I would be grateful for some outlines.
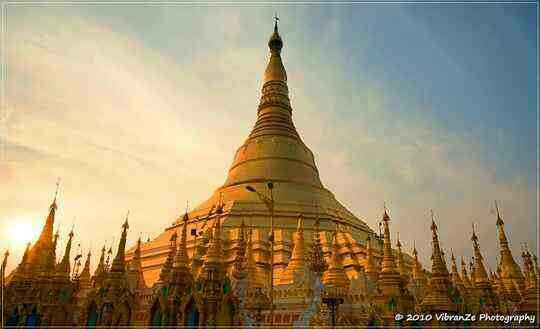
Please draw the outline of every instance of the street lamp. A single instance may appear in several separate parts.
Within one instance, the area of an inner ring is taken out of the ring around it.
[[[270,215],[270,232],[269,236],[270,248],[270,283],[269,287],[270,291],[269,295],[270,303],[270,326],[273,327],[274,319],[273,289],[273,278],[274,256],[274,204],[273,189],[274,187],[273,182],[267,182],[267,187],[269,191],[269,196],[264,195],[258,191],[254,187],[247,185],[245,189],[252,193],[256,193],[259,198],[267,207],[269,211]]]
[[[331,314],[332,328],[334,329],[336,324],[336,314],[340,305],[343,304],[344,300],[343,298],[337,297],[323,297],[322,300],[323,303],[326,304],[329,309]]]

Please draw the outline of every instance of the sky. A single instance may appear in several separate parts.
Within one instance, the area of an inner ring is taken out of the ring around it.
[[[415,243],[424,266],[430,269],[430,208],[435,212],[442,248],[467,257],[472,256],[471,223],[475,222],[485,262],[494,270],[498,249],[493,200],[498,200],[514,256],[518,259],[522,242],[534,250],[537,245],[537,9],[535,4],[404,4],[249,5],[230,4],[180,5],[68,5],[4,4],[2,57],[5,70],[0,117],[0,251],[11,249],[8,271],[20,261],[26,239],[34,239],[39,234],[54,194],[56,180],[60,178],[57,219],[62,253],[70,228],[75,230],[75,251],[94,251],[93,268],[101,245],[117,243],[126,211],[130,211],[128,242],[157,235],[185,210],[186,202],[195,205],[205,200],[224,181],[235,151],[246,138],[255,120],[263,72],[268,58],[267,40],[272,30],[274,12],[278,13],[295,126],[313,153],[324,185],[350,210],[376,230],[385,200],[390,211],[392,233],[399,232],[405,252]]]

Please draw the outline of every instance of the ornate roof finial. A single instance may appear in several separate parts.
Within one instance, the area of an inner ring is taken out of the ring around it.
[[[278,30],[278,26],[279,16],[278,18],[277,13],[275,13],[274,16],[274,30],[277,34]]]
[[[472,225],[472,235],[471,240],[476,244],[478,240],[478,237],[476,236],[475,229],[475,224],[473,220]]]
[[[496,207],[497,220],[496,225],[499,226],[504,224],[504,223],[500,215],[500,213],[497,201],[495,200],[494,199],[495,209]]]
[[[383,202],[384,213],[383,216],[382,220],[386,222],[390,220],[390,218],[388,214],[388,210],[386,204],[386,202]]]
[[[124,231],[128,231],[126,230],[129,229],[128,218],[130,213],[129,209],[126,214],[124,223],[122,227]]]
[[[7,261],[10,254],[8,249],[7,248],[4,254],[4,257],[3,262],[1,268],[2,276],[3,274],[4,276],[6,265],[7,267]],[[2,277],[3,280],[3,276]]]

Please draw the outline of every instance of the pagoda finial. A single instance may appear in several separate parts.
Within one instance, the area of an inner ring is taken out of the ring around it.
[[[125,267],[125,249],[127,237],[127,231],[129,228],[128,220],[129,214],[129,209],[126,215],[125,220],[122,226],[122,231],[121,236],[118,247],[117,253],[114,259],[111,267],[111,271],[116,272],[124,272],[126,268]]]
[[[55,193],[54,196],[53,201],[51,205],[51,209],[53,206],[56,210],[56,202],[59,190],[60,180],[60,178],[57,178],[56,185]]]
[[[497,200],[494,200],[495,207],[497,216],[497,223],[496,221],[497,226],[503,225],[504,223],[500,215],[500,213],[498,205]]]
[[[278,18],[277,13],[275,13],[274,16],[274,30],[277,34],[278,30],[278,26],[279,16]]]
[[[70,268],[70,256],[72,241],[74,235],[73,228],[68,235],[69,238],[65,249],[64,255],[59,265],[58,266],[57,273],[61,276],[66,279],[69,279],[71,266]]]
[[[172,274],[173,280],[177,283],[186,283],[182,280],[186,280],[190,273],[189,266],[189,259],[187,253],[187,221],[184,221],[182,227],[180,238],[180,242],[175,254],[172,269]]]
[[[78,279],[86,284],[88,284],[89,283],[91,278],[90,271],[90,266],[91,252],[89,249],[87,256],[83,269],[78,277]]]
[[[10,254],[9,252],[9,248],[5,250],[4,257],[1,268],[2,281],[4,278],[5,270],[7,266],[7,261]],[[3,282],[2,283],[3,285]]]
[[[483,284],[488,281],[488,276],[485,268],[483,262],[483,258],[481,254],[480,247],[478,242],[478,238],[475,231],[475,226],[473,221],[472,226],[473,233],[472,237],[474,253],[474,275],[473,279],[476,284]]]
[[[130,211],[128,210],[126,214],[125,219],[123,226],[122,226],[124,231],[128,231],[126,230],[129,229],[128,219],[129,217]]]
[[[392,251],[389,226],[390,218],[387,212],[386,205],[384,205],[384,212],[382,220],[384,229],[383,250],[383,255],[381,269],[381,273],[393,273],[397,272],[397,270],[394,256]]]

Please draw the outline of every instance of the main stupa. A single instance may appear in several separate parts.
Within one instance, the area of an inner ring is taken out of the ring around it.
[[[331,232],[339,228],[348,232],[353,239],[362,244],[368,235],[374,235],[372,229],[343,206],[327,188],[322,185],[312,151],[305,145],[295,127],[292,118],[293,111],[289,97],[287,82],[287,74],[281,58],[283,42],[278,30],[277,20],[273,32],[268,42],[270,58],[264,73],[262,91],[255,124],[250,134],[236,152],[225,183],[215,191],[210,198],[179,219],[153,240],[142,245],[143,268],[145,272],[145,278],[149,284],[158,279],[160,267],[164,262],[168,253],[170,240],[174,232],[179,232],[180,224],[187,218],[189,232],[196,232],[187,243],[191,257],[196,246],[204,244],[204,234],[217,218],[216,210],[221,204],[223,212],[219,214],[224,233],[225,249],[232,248],[235,234],[242,220],[255,231],[254,239],[260,239],[262,244],[268,241],[270,222],[269,210],[256,194],[249,191],[245,187],[250,186],[263,194],[268,194],[267,182],[273,182],[274,210],[274,221],[276,233],[276,252],[280,241],[290,241],[291,234],[295,230],[299,216],[304,217],[304,230],[309,231],[313,228],[315,221],[319,218],[321,230]],[[278,251],[274,257],[275,267],[288,260],[280,260]],[[259,259],[261,264],[266,263],[268,257],[261,251]]]

